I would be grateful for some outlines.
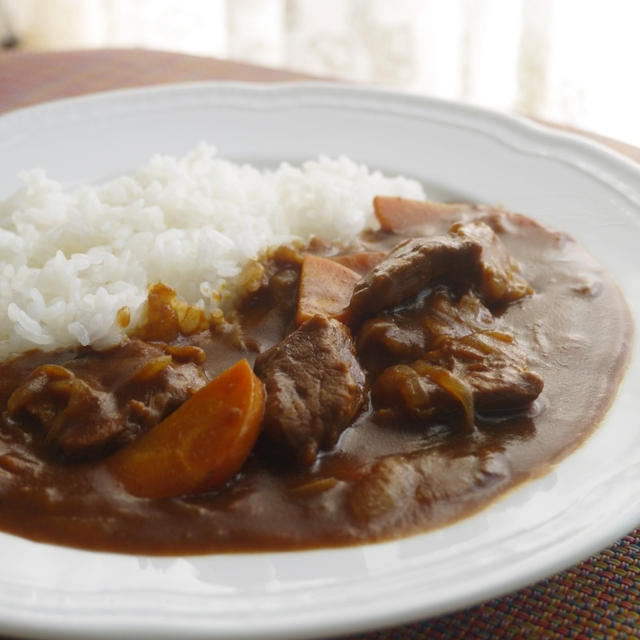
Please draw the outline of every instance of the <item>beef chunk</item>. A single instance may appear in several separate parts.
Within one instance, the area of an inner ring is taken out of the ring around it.
[[[482,248],[478,262],[476,286],[482,298],[488,306],[503,305],[512,302],[534,292],[524,278],[520,275],[518,266],[500,239],[488,225],[483,222],[473,222],[471,223],[456,223],[450,228],[450,233],[479,244]]]
[[[480,455],[444,445],[403,454],[391,454],[376,460],[358,480],[350,485],[347,492],[347,507],[355,521],[368,523],[377,529],[386,526],[397,526],[418,521],[426,511],[443,502],[451,506],[495,491],[498,487],[506,485],[512,474],[508,458],[502,453],[486,450]]]
[[[130,441],[160,421],[179,406],[206,382],[198,366],[205,354],[196,347],[159,346],[133,339],[116,348],[101,352],[86,350],[78,358],[59,364],[48,364],[37,367],[12,394],[6,404],[10,416],[29,415],[45,429],[47,441],[56,452],[70,459],[87,459]]]
[[[506,304],[533,292],[519,273],[517,264],[510,255],[500,239],[485,222],[455,223],[447,235],[407,239],[399,244],[355,285],[348,311],[351,318],[358,319],[395,307],[413,298],[426,288],[442,284],[475,288],[484,302],[490,306]]]
[[[476,242],[457,236],[448,235],[431,238],[412,238],[401,242],[388,254],[386,258],[365,275],[355,286],[348,310],[349,315],[354,318],[360,318],[372,315],[382,310],[394,307],[406,300],[414,297],[427,287],[460,279],[461,275],[473,272],[480,256],[481,246]]]
[[[67,361],[73,356],[72,352],[62,350],[54,352],[45,352],[37,350],[32,350],[1,363],[0,364],[0,407],[5,407],[9,397],[34,369],[45,364],[56,364]]]
[[[460,415],[462,408],[467,423],[471,424],[476,411],[482,414],[508,413],[523,409],[536,399],[543,389],[543,381],[538,375],[528,370],[526,356],[513,337],[508,334],[492,331],[482,331],[459,338],[445,338],[439,347],[409,365],[403,364],[390,367],[379,376],[373,388],[374,403],[377,407],[400,415],[426,420],[443,419],[450,415]]]
[[[379,371],[393,363],[409,362],[418,358],[427,350],[427,339],[423,325],[415,314],[408,314],[392,315],[383,314],[370,319],[365,322],[356,334],[356,342],[358,354],[363,364],[368,371]]]
[[[444,337],[461,337],[475,332],[492,328],[494,321],[493,316],[476,295],[467,293],[457,299],[449,290],[438,288],[418,301],[415,305],[396,311],[392,314],[381,314],[364,322],[356,335],[357,352],[368,370],[379,370],[393,364],[412,361],[419,358],[426,352],[435,348]]]
[[[308,466],[313,463],[319,450],[333,448],[341,433],[353,420],[364,400],[364,375],[356,359],[354,347],[349,330],[339,321],[315,315],[278,344],[258,357],[255,364],[255,371],[265,385],[267,395],[263,428],[269,439],[280,445],[302,465]]]
[[[494,317],[477,296],[471,293],[466,293],[457,299],[449,292],[441,290],[435,290],[427,299],[424,308],[423,324],[428,337],[427,345],[431,348],[435,348],[442,339],[448,337],[457,338],[491,328],[494,322]]]

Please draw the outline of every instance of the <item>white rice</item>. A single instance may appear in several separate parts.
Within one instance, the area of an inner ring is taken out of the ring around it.
[[[124,334],[115,317],[119,308],[128,307],[133,321],[126,330],[132,330],[140,320],[149,285],[164,281],[189,303],[211,311],[218,302],[220,287],[266,248],[297,239],[304,242],[317,235],[332,241],[347,242],[364,229],[376,226],[372,205],[374,195],[381,194],[424,199],[423,189],[417,182],[401,177],[388,178],[344,157],[333,159],[322,157],[295,167],[285,163],[270,171],[233,163],[218,157],[214,148],[203,143],[182,158],[156,155],[132,174],[99,185],[65,189],[40,169],[23,172],[24,187],[0,204],[0,309],[7,310],[0,315],[0,359],[33,348],[49,350],[63,346],[88,345],[101,349],[118,343]]]

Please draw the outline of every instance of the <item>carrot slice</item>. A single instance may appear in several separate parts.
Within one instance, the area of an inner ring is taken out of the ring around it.
[[[355,284],[361,277],[358,273],[330,259],[308,254],[304,256],[300,275],[298,305],[296,317],[296,322],[299,326],[315,315],[340,318],[349,303]]]
[[[109,469],[123,484],[129,493],[138,497],[163,498],[208,491],[221,486],[238,472],[248,457],[259,434],[264,408],[264,388],[246,360],[241,360],[203,387],[168,417],[145,434],[113,455],[108,462]]]
[[[464,205],[429,202],[386,196],[376,196],[373,201],[374,212],[383,230],[393,232],[401,232],[431,221],[438,216],[450,214],[453,222],[455,217],[462,211],[466,210],[470,207]]]
[[[361,252],[335,256],[330,259],[348,268],[362,276],[378,264],[386,257],[387,253],[379,251],[365,251]]]

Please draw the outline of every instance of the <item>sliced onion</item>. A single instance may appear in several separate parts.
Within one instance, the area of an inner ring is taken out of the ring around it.
[[[463,408],[465,415],[465,420],[468,430],[473,430],[475,412],[473,395],[473,391],[470,385],[465,381],[444,368],[431,365],[423,361],[415,361],[411,366],[415,371],[421,375],[427,376],[429,380],[443,389],[459,401]]]

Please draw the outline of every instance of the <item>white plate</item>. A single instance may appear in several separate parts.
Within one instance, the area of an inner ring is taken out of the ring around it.
[[[0,535],[0,627],[3,633],[54,638],[304,638],[375,629],[447,612],[515,589],[567,566],[602,548],[640,524],[640,424],[635,390],[640,388],[640,353],[636,342],[631,365],[615,403],[601,428],[578,450],[540,480],[526,484],[480,514],[442,530],[390,543],[324,551],[162,558],[83,552]],[[431,194],[506,205],[574,234],[617,278],[638,321],[640,314],[640,170],[629,161],[595,145],[516,119],[462,105],[367,90],[318,84],[282,85],[196,84],[109,93],[37,106],[0,117],[0,199],[16,187],[19,169],[43,165],[55,178],[68,182],[102,179],[132,168],[155,152],[181,153],[204,139],[216,145],[224,156],[264,163],[343,154],[386,171],[408,174],[422,180]]]

